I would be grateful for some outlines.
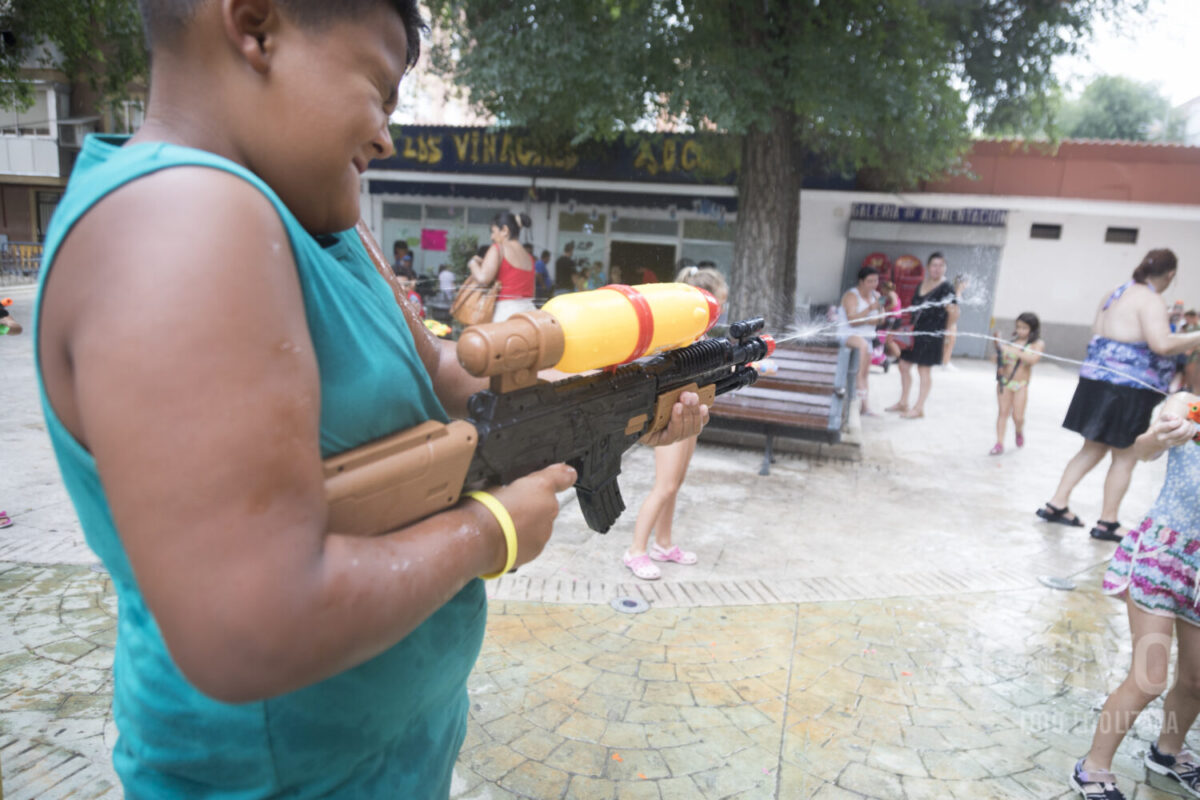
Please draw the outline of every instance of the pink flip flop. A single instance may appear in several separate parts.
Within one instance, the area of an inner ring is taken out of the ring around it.
[[[669,550],[666,550],[656,544],[653,544],[648,556],[656,561],[664,562],[668,561],[684,565],[692,565],[696,564],[698,560],[697,556],[694,552],[684,551],[676,545]]]
[[[13,520],[9,517],[5,511],[0,511],[0,528],[5,528],[9,527],[13,525]]]
[[[661,578],[661,572],[657,566],[652,563],[649,555],[644,553],[635,557],[626,552],[623,557],[623,562],[631,571],[637,577],[644,580],[655,580]]]

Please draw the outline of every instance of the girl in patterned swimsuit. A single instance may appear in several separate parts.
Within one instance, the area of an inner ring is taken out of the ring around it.
[[[1134,442],[1135,454],[1144,461],[1156,457],[1171,445],[1164,486],[1142,523],[1127,533],[1113,555],[1103,579],[1103,593],[1125,597],[1133,643],[1133,660],[1130,673],[1104,704],[1089,753],[1077,763],[1070,782],[1087,800],[1124,800],[1109,769],[1118,746],[1140,712],[1166,688],[1173,628],[1178,638],[1177,680],[1164,699],[1163,726],[1157,741],[1151,744],[1144,763],[1149,770],[1171,777],[1192,797],[1200,797],[1200,758],[1185,747],[1185,737],[1200,711],[1200,502],[1200,445],[1187,442],[1200,428],[1186,418],[1189,403],[1200,402],[1200,397],[1181,393],[1168,398],[1158,421]]]
[[[996,443],[990,452],[991,456],[1004,453],[1003,444],[1008,417],[1012,417],[1015,429],[1015,441],[1018,448],[1024,446],[1023,427],[1032,365],[1039,361],[1044,350],[1044,343],[1040,339],[1040,322],[1036,314],[1025,312],[1016,317],[1014,336],[1009,343],[997,343],[997,394],[999,410],[996,426]]]

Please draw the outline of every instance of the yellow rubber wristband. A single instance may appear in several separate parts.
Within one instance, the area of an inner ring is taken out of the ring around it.
[[[483,491],[471,491],[466,496],[479,502],[487,508],[497,520],[505,537],[507,549],[507,555],[504,567],[498,572],[492,574],[480,575],[484,579],[493,579],[501,577],[512,569],[516,561],[518,548],[515,525],[510,514],[501,502],[492,495]]]

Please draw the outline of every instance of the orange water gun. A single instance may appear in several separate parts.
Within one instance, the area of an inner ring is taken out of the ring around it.
[[[1199,425],[1200,425],[1200,402],[1189,403],[1187,419]],[[1200,430],[1197,430],[1197,432],[1193,438],[1193,442],[1200,444]]]

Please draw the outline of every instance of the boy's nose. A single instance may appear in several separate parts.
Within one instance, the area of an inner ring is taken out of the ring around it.
[[[377,154],[374,158],[386,158],[390,157],[396,153],[395,146],[391,136],[387,121],[385,121],[372,142]]]

